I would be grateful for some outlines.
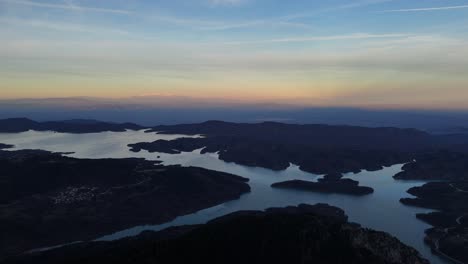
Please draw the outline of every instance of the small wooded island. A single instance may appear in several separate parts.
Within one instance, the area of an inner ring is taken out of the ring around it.
[[[299,180],[294,180],[276,183],[270,185],[274,188],[292,189],[299,190],[316,192],[331,193],[335,193],[360,196],[367,195],[373,193],[374,191],[371,187],[359,186],[359,182],[349,179],[334,179],[324,178],[317,181],[319,182],[314,182]]]

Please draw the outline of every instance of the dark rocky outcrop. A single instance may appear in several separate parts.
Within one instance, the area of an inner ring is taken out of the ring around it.
[[[141,159],[111,159],[91,160],[70,158],[44,151],[0,151],[0,256],[5,256],[36,248],[56,245],[79,240],[87,240],[138,225],[164,223],[178,216],[187,214],[231,200],[236,199],[242,194],[250,191],[247,179],[225,173],[192,167],[163,166]]]
[[[332,193],[336,193],[352,195],[361,196],[370,194],[374,192],[373,188],[363,186],[359,186],[359,182],[350,179],[346,179],[330,180],[321,179],[317,182],[312,182],[300,180],[294,180],[276,183],[270,185],[274,188],[292,189],[299,190],[309,191],[313,192]]]
[[[24,132],[29,130],[42,131],[51,131],[67,133],[95,133],[108,131],[117,132],[122,132],[128,129],[133,130],[139,130],[144,128],[140,126],[130,123],[126,123],[120,124],[103,122],[94,120],[70,120],[60,121],[38,122],[25,118],[12,118],[0,120],[0,133],[13,133]]]
[[[316,205],[301,205],[297,207],[277,208],[264,211],[251,211],[237,212],[214,220],[204,225],[171,228],[157,233],[146,232],[137,237],[111,242],[97,242],[73,245],[51,251],[21,256],[10,260],[5,263],[46,263],[50,264],[61,263],[112,263],[116,264],[137,263],[282,263],[366,264],[425,264],[429,262],[423,259],[416,250],[407,246],[385,233],[365,229],[356,224],[349,224],[343,211],[337,208],[322,204]]]

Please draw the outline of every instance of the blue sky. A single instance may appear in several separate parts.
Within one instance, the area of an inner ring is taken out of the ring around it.
[[[149,95],[176,95],[266,101],[281,101],[300,104],[317,105],[375,106],[379,107],[464,108],[468,97],[468,0],[336,0],[326,1],[298,0],[290,1],[268,0],[173,0],[169,1],[117,0],[90,1],[86,0],[0,0],[0,89],[4,98],[81,96],[122,97]]]

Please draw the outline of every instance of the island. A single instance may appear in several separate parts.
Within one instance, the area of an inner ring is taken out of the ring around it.
[[[335,180],[327,179],[319,179],[319,182],[314,182],[299,180],[293,180],[275,183],[270,186],[274,188],[291,189],[315,192],[328,193],[335,193],[351,195],[360,196],[367,195],[373,193],[374,191],[371,187],[359,186],[359,182],[349,179],[339,179]]]
[[[159,224],[170,221],[178,216],[189,214],[231,200],[238,199],[241,195],[250,191],[247,179],[229,174],[195,167],[163,166],[156,162],[133,158],[125,159],[78,159],[65,157],[57,153],[35,150],[24,150],[20,151],[0,151],[0,231],[2,239],[0,241],[0,256],[4,257],[18,254],[32,249],[52,246],[75,241],[85,241],[138,225]]]
[[[312,263],[411,264],[429,264],[416,250],[403,244],[397,239],[385,233],[366,229],[347,221],[347,217],[341,209],[324,204],[310,205],[303,204],[296,207],[274,208],[263,211],[240,211],[213,220],[204,225],[174,227],[158,232],[145,232],[138,236],[110,242],[93,242],[76,244],[48,251],[19,256],[6,260],[7,264],[33,264],[86,263],[95,264],[106,263],[122,264],[139,263],[225,263],[229,264],[248,263]]]
[[[433,226],[433,228],[427,230],[425,241],[430,245],[434,252],[451,260],[456,263],[468,263],[468,257],[468,158],[468,154],[464,153],[444,151],[437,151],[420,156],[416,161],[408,164],[403,167],[403,171],[395,176],[396,179],[403,180],[427,180],[434,181],[424,184],[423,186],[411,188],[408,192],[416,198],[407,198],[401,199],[401,202],[407,205],[427,208],[438,210],[427,214],[418,214],[417,217]]]

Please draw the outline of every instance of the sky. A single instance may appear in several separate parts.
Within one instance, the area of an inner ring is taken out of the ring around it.
[[[130,97],[175,97],[180,96],[218,100],[229,99],[255,103],[276,103],[307,106],[347,106],[385,108],[468,109],[468,0],[316,0],[42,0],[0,0],[0,99],[25,98],[75,97],[125,98]]]

